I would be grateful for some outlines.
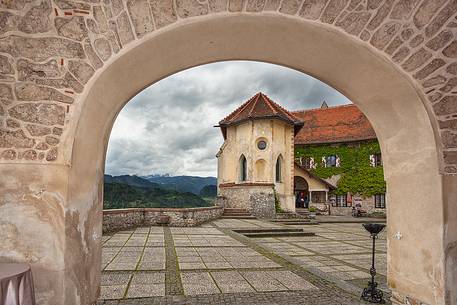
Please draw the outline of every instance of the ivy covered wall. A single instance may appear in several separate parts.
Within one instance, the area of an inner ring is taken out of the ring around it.
[[[381,194],[386,192],[386,184],[384,179],[382,166],[374,167],[370,166],[370,155],[381,153],[379,144],[376,140],[358,143],[318,145],[308,146],[295,146],[295,158],[306,157],[313,157],[317,168],[310,170],[316,175],[324,179],[340,174],[341,177],[337,185],[336,194],[344,194],[349,192],[353,194],[360,194],[367,197],[377,194]],[[323,167],[321,160],[323,156],[338,155],[340,159],[340,167]]]

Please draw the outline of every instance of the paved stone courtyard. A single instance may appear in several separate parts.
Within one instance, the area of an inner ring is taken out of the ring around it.
[[[98,304],[302,304],[363,304],[358,297],[369,276],[371,240],[360,224],[338,223],[298,226],[287,226],[260,220],[242,219],[221,219],[195,228],[144,227],[103,236],[101,299]],[[276,228],[298,227],[317,234],[315,236],[251,238],[235,233],[232,229]],[[378,280],[385,291],[386,259],[386,241],[384,232],[377,241],[377,258]]]

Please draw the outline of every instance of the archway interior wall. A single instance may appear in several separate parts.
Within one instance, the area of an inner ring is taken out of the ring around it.
[[[455,128],[447,115],[452,113],[454,97],[449,93],[442,98],[434,92],[428,94],[428,99],[435,103],[434,107],[422,102],[423,98],[408,77],[394,67],[392,62],[373,51],[372,47],[330,26],[273,13],[230,15],[222,13],[214,17],[200,17],[194,20],[182,20],[146,36],[139,42],[131,42],[124,49],[101,65],[86,85],[83,94],[76,98],[66,116],[65,129],[60,139],[60,154],[51,154],[49,161],[17,159],[8,161],[4,156],[1,162],[17,163],[12,167],[21,170],[16,174],[6,167],[0,168],[0,174],[21,176],[20,172],[33,170],[51,175],[56,171],[70,171],[68,184],[52,191],[53,196],[62,198],[60,219],[65,225],[65,270],[59,273],[64,279],[66,305],[76,304],[96,298],[98,276],[86,270],[79,270],[81,265],[97,266],[101,225],[95,218],[101,214],[101,194],[105,151],[113,121],[125,102],[146,86],[166,76],[189,67],[214,61],[242,59],[264,61],[288,66],[315,76],[333,86],[354,101],[369,118],[378,134],[383,153],[386,157],[386,177],[389,189],[389,236],[398,231],[403,233],[404,240],[389,240],[389,278],[395,290],[433,304],[443,304],[443,227],[442,192],[441,178],[438,174],[439,165],[434,130],[436,122],[432,115],[434,111],[441,117],[443,138],[446,143],[437,147],[445,147],[446,172],[452,173],[457,161],[452,151]],[[449,76],[451,64],[447,65],[454,54],[448,39],[438,52],[420,51],[420,45],[397,60],[411,73],[428,67],[436,59],[443,63],[432,72]],[[377,43],[390,21],[386,17],[373,29],[366,30],[371,45],[381,49]],[[35,189],[9,189],[2,184],[2,203],[17,194],[34,195]],[[439,3],[427,21],[433,24],[433,16],[452,11],[452,1]],[[2,97],[18,98],[17,88],[2,84]],[[2,248],[1,256],[14,260],[21,257],[11,248]],[[128,32],[129,16],[121,10],[118,14],[118,25],[127,18],[127,26],[121,34]],[[1,46],[18,43],[18,38],[7,37],[0,41]],[[195,9],[185,10],[178,8],[178,15],[186,14],[199,15]],[[337,18],[329,19],[326,8],[321,17],[325,23],[333,23]],[[285,14],[296,14],[282,5],[274,8]],[[45,179],[34,177],[37,186],[47,187]],[[21,211],[26,215],[27,208],[22,199],[18,199]],[[163,13],[160,27],[177,18],[167,19]],[[134,40],[122,35],[122,46]],[[19,217],[13,227],[21,231],[19,224],[24,218]],[[420,238],[415,233],[424,227],[428,228]],[[24,237],[24,243],[33,245],[32,238]],[[372,8],[369,15],[376,16],[376,8]],[[153,71],[146,77],[139,71]],[[43,263],[43,270],[50,270],[50,265]],[[85,45],[88,54],[94,47]],[[9,53],[10,49],[2,47],[0,51]],[[95,67],[96,56],[89,59]],[[407,223],[401,215],[410,215]],[[423,268],[417,271],[417,265],[423,263]],[[419,11],[423,5],[410,9]],[[408,253],[405,259],[398,253]],[[31,218],[40,219],[38,213]],[[230,10],[237,10],[231,3]],[[430,202],[438,203],[431,207]],[[37,96],[27,98],[35,100]],[[347,31],[352,31],[340,24]]]
[[[431,304],[443,304],[442,289],[429,287],[443,287],[442,212],[439,205],[432,207],[428,202],[441,202],[441,181],[438,172],[437,152],[433,132],[428,115],[415,89],[407,79],[387,61],[370,51],[363,45],[325,27],[276,17],[262,17],[262,22],[256,21],[261,17],[239,16],[211,20],[201,23],[190,23],[186,26],[160,35],[131,50],[108,67],[93,84],[86,99],[77,131],[73,154],[73,163],[70,187],[70,204],[76,209],[83,202],[97,204],[91,196],[93,187],[102,177],[105,148],[113,119],[126,101],[147,85],[170,74],[195,65],[222,60],[243,59],[264,61],[292,67],[315,76],[341,91],[358,105],[369,118],[378,134],[385,159],[385,169],[389,190],[389,237],[399,230],[406,237],[400,241],[389,239],[389,279],[392,286],[403,294],[411,295]],[[84,182],[79,182],[82,171],[92,172]],[[179,49],[172,47],[184,40],[188,41],[186,45]],[[140,66],[144,70],[153,71],[146,76],[136,69]],[[417,233],[425,227],[429,228],[418,237]],[[404,218],[405,214],[410,215],[407,222]],[[277,42],[271,45],[271,39]]]

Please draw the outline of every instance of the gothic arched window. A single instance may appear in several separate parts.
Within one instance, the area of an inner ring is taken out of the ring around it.
[[[242,182],[247,180],[247,161],[245,156],[243,155],[241,155],[239,163],[240,173],[240,181],[242,181]]]
[[[275,169],[275,181],[277,182],[281,182],[282,180],[282,157],[280,154],[277,159]]]

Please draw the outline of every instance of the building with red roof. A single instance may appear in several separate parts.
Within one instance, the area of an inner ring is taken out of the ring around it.
[[[218,123],[225,141],[218,154],[218,191],[220,196],[225,198],[225,207],[238,208],[245,208],[257,216],[269,213],[259,210],[252,198],[262,198],[271,195],[272,189],[286,211],[313,206],[326,213],[341,214],[350,214],[353,206],[368,212],[378,212],[385,208],[385,198],[382,187],[385,184],[383,180],[374,182],[381,185],[378,195],[375,188],[366,191],[372,195],[358,194],[366,190],[346,190],[344,183],[339,183],[341,178],[346,181],[349,175],[355,176],[359,168],[382,172],[382,162],[375,132],[366,116],[353,104],[330,107],[324,102],[320,108],[291,112],[276,103],[260,91]]]

